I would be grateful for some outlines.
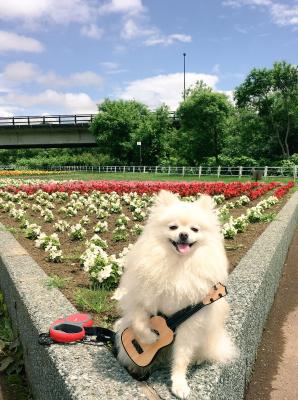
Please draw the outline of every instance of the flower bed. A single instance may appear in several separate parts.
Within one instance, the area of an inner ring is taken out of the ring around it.
[[[8,180],[0,192],[0,221],[10,228],[17,238],[49,275],[57,276],[56,287],[64,278],[62,289],[68,298],[85,310],[94,310],[86,298],[86,294],[78,289],[96,288],[101,290],[101,302],[107,301],[103,314],[110,320],[114,314],[110,299],[122,273],[123,257],[141,232],[154,197],[153,194],[161,189],[167,189],[176,192],[186,201],[193,201],[202,193],[211,194],[218,205],[217,212],[222,223],[222,232],[226,240],[226,245],[231,265],[235,266],[243,254],[258,236],[267,223],[274,217],[273,211],[277,211],[289,189],[293,186],[292,181],[285,185],[278,183],[245,183],[235,182],[226,184],[218,182],[214,183],[196,182],[187,183],[181,182],[136,182],[96,181],[82,182],[78,181],[68,182],[36,182],[32,184],[11,185]]]
[[[22,191],[28,194],[33,194],[40,190],[49,193],[62,192],[71,193],[75,191],[81,193],[88,193],[95,190],[104,193],[110,193],[115,192],[120,194],[133,192],[139,194],[154,194],[162,189],[171,191],[178,194],[182,197],[196,195],[199,193],[204,193],[212,196],[222,194],[227,198],[237,197],[243,194],[247,194],[253,199],[259,197],[268,191],[283,185],[279,182],[262,183],[264,182],[246,182],[248,183],[236,182],[227,183],[219,182],[166,182],[144,181],[140,182],[132,181],[71,181],[55,182],[53,181],[48,183],[41,182],[34,184],[26,184],[7,186],[5,190],[16,193]]]
[[[36,170],[0,170],[0,176],[9,176],[9,177],[25,175],[26,176],[32,176],[47,175],[51,175],[55,174],[55,175],[68,173],[64,171],[56,171]]]

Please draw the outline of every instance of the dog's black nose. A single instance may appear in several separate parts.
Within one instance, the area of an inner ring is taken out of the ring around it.
[[[179,234],[179,238],[182,242],[186,242],[188,238],[188,233],[182,232]]]

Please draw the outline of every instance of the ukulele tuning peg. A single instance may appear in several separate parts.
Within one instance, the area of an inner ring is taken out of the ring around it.
[[[217,290],[217,286],[215,284],[213,287],[214,290]]]
[[[221,298],[224,296],[222,295],[224,294],[220,293],[217,295]]]
[[[213,298],[210,298],[210,301],[211,303],[215,301],[214,300]]]

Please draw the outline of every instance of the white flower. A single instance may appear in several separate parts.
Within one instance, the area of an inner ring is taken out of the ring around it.
[[[237,229],[234,227],[233,222],[234,221],[229,221],[229,222],[224,224],[222,228],[222,233],[224,237],[224,238],[228,239],[232,239],[236,236],[237,232]]]
[[[95,225],[94,230],[95,232],[99,233],[106,232],[108,229],[108,225],[107,221],[100,221]]]

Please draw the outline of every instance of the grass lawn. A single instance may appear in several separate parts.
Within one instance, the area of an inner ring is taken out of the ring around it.
[[[219,178],[215,175],[208,175],[199,177],[198,175],[189,175],[185,176],[179,175],[172,175],[160,173],[110,173],[100,173],[96,172],[92,173],[88,172],[68,172],[60,174],[38,175],[20,175],[16,177],[10,177],[16,179],[31,179],[54,180],[71,180],[69,179],[78,180],[128,180],[143,181],[147,180],[158,181],[216,181],[226,182],[239,181],[243,182],[251,181],[251,177],[225,176],[220,176]],[[289,177],[270,177],[261,180],[265,182],[276,181],[286,182],[294,178]],[[1,177],[5,179],[5,176]]]

